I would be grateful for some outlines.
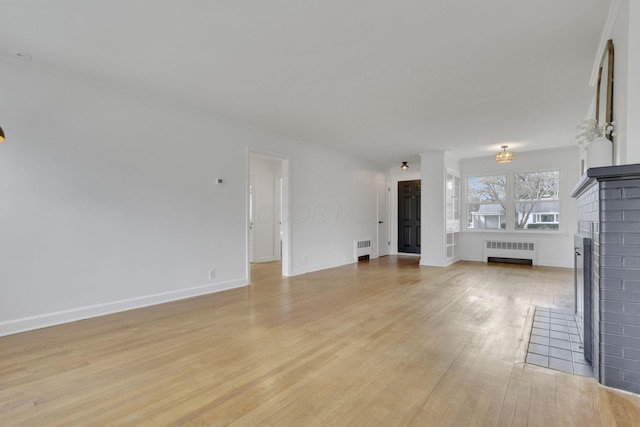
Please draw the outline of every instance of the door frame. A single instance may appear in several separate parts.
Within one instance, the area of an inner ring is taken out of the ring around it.
[[[245,249],[246,275],[248,283],[251,284],[251,266],[249,258],[250,243],[249,245],[250,233],[249,228],[250,222],[249,213],[251,174],[251,154],[267,157],[281,162],[282,190],[280,211],[281,209],[282,226],[282,276],[292,276],[291,259],[292,259],[291,240],[291,223],[289,220],[291,216],[290,189],[290,180],[291,160],[289,156],[277,152],[255,147],[247,147],[246,156],[246,183],[245,190],[246,198],[245,221]]]
[[[377,233],[377,253],[378,257],[390,255],[391,249],[390,245],[391,237],[391,211],[390,206],[391,192],[389,180],[385,178],[379,178],[377,184],[377,204],[376,208],[377,212],[377,216],[376,221],[378,222],[376,231]],[[386,211],[384,212],[380,212],[380,186],[383,186],[385,198]],[[383,224],[386,229],[386,238],[382,242],[380,238],[381,234],[380,230],[381,226],[379,222],[381,219],[381,213],[387,224]],[[382,247],[384,250],[380,251]]]
[[[249,217],[248,221],[249,227],[249,243],[248,247],[249,263],[252,263],[255,259],[255,237],[253,215],[254,217],[255,212],[253,212],[255,205],[255,184],[256,174],[249,171],[250,180],[249,181]]]
[[[416,252],[403,252],[400,250],[401,230],[402,223],[400,206],[402,197],[400,190],[401,183],[417,183],[421,189],[422,179],[418,179],[404,180],[399,180],[396,185],[397,187],[397,229],[397,241],[396,239],[397,253],[400,254],[407,255],[422,256],[421,243],[421,201],[418,202],[415,206],[416,221],[419,223],[418,228],[415,232],[415,244]],[[421,200],[422,193],[420,189],[420,200]],[[411,197],[415,199],[415,196]]]

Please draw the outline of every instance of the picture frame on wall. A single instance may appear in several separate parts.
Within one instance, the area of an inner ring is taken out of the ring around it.
[[[609,39],[606,44],[601,60],[598,74],[596,98],[596,109],[595,113],[597,123],[599,128],[605,128],[613,122],[613,102],[614,68],[614,49],[613,40]],[[611,132],[604,135],[613,143],[613,136]],[[615,158],[615,144],[613,144],[614,153]]]

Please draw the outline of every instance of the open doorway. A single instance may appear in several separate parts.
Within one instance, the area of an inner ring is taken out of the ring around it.
[[[288,159],[259,151],[249,150],[248,155],[248,202],[247,271],[247,276],[251,284],[251,266],[265,263],[278,264],[278,271],[285,276],[290,276],[290,265],[288,209],[289,203],[288,186]]]

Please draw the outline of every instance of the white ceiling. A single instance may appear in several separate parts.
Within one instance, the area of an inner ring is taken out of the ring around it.
[[[448,149],[461,157],[488,155],[507,143],[517,151],[575,144],[576,125],[586,117],[594,90],[588,84],[611,0],[177,0],[0,0],[0,53],[16,51],[31,54],[34,66],[52,67],[147,95],[194,107],[231,120],[333,148],[386,164],[393,164],[423,151]]]

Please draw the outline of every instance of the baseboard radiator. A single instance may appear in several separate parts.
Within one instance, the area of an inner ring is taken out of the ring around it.
[[[533,242],[496,241],[492,240],[484,240],[483,256],[483,260],[487,262],[499,262],[523,264],[537,265],[538,257],[537,249],[538,245]]]
[[[371,255],[371,238],[366,240],[354,240],[354,257],[357,261],[366,260],[370,259]]]

